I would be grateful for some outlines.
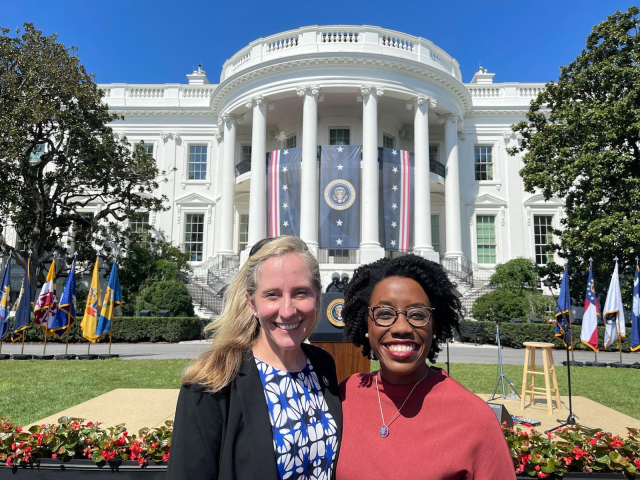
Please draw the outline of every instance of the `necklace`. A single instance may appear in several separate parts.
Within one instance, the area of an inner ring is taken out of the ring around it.
[[[382,419],[382,425],[379,431],[381,437],[386,438],[389,434],[389,428],[392,423],[399,417],[401,410],[404,406],[417,386],[428,376],[429,371],[430,367],[428,367],[427,372],[424,377],[415,384],[409,393],[407,397],[397,411],[388,424],[385,423],[384,416],[381,404],[378,383],[378,375],[375,376],[376,387],[381,415]]]

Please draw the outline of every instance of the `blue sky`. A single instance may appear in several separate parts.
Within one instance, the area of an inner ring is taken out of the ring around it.
[[[26,22],[32,22],[46,34],[57,32],[62,43],[78,47],[81,60],[99,83],[186,83],[186,76],[201,62],[212,83],[218,83],[222,63],[254,39],[306,25],[376,25],[427,38],[456,58],[461,66],[464,81],[468,83],[479,64],[496,74],[494,81],[545,82],[557,78],[560,65],[566,65],[579,54],[592,27],[617,10],[627,10],[634,2],[613,0],[532,0],[520,1],[492,0],[424,1],[274,0],[181,1],[151,0],[0,0],[0,26],[14,29]]]

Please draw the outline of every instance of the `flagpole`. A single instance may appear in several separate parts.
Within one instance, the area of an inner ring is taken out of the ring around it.
[[[112,333],[114,325],[115,315],[114,316],[115,310],[115,304],[114,302],[113,312],[111,316],[111,323],[109,333],[109,346],[108,353],[109,357],[111,355],[112,337]],[[117,255],[116,253],[114,260],[117,265]]]
[[[70,321],[70,316],[71,315],[67,314],[67,321],[68,327],[67,325],[66,340],[65,351],[65,355],[67,355],[68,351],[69,338],[69,334],[71,326]],[[77,252],[74,253],[74,258],[72,266],[74,268],[75,264],[77,256]]]
[[[590,264],[590,272],[594,271],[592,269],[593,258],[591,256],[589,260]],[[596,336],[598,331],[597,314],[597,309],[596,311]],[[595,359],[595,363],[599,362],[598,361],[597,356],[597,350],[594,350]],[[597,303],[597,296],[595,299],[596,305]],[[584,322],[583,325],[584,327]]]
[[[12,251],[14,250],[10,250],[8,257],[7,264],[5,267],[5,271],[9,265],[11,261]],[[9,318],[8,311],[8,306],[5,312],[7,323],[7,336],[8,334],[8,322]],[[0,338],[0,355],[1,357],[4,339],[5,338]],[[2,295],[4,295],[4,292],[2,292]]]
[[[47,303],[46,320],[46,324],[44,332],[44,342],[43,357],[46,353],[46,349],[49,329],[50,323],[50,314],[51,302]],[[53,253],[53,264],[55,265],[55,260],[57,253],[55,250]],[[55,292],[55,267],[54,265],[54,269],[53,288]]]

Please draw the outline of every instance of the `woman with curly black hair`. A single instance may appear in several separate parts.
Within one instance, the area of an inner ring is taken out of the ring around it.
[[[343,406],[343,435],[336,474],[338,480],[381,478],[446,480],[461,479],[515,479],[515,471],[507,445],[495,415],[483,401],[447,375],[443,370],[427,365],[426,360],[434,363],[443,343],[451,339],[460,319],[461,305],[443,266],[415,255],[406,255],[395,259],[384,259],[359,267],[345,289],[345,303],[342,314],[345,324],[345,338],[362,348],[363,355],[373,354],[380,362],[380,371],[353,375],[344,381],[340,387]]]

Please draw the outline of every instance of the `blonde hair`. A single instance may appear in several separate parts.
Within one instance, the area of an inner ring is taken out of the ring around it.
[[[225,293],[225,306],[221,315],[208,326],[206,330],[212,332],[213,336],[211,347],[192,362],[185,370],[182,381],[183,385],[199,384],[205,387],[206,391],[214,393],[226,386],[237,374],[242,362],[243,353],[251,348],[259,337],[260,325],[253,313],[245,294],[253,300],[257,286],[257,278],[261,266],[267,259],[293,253],[298,255],[307,265],[312,285],[317,296],[316,303],[319,308],[321,281],[318,262],[308,249],[307,245],[300,238],[292,236],[281,236],[263,244],[261,248],[248,258]],[[317,308],[313,328],[309,330],[309,336],[317,324],[319,317],[319,310]]]

